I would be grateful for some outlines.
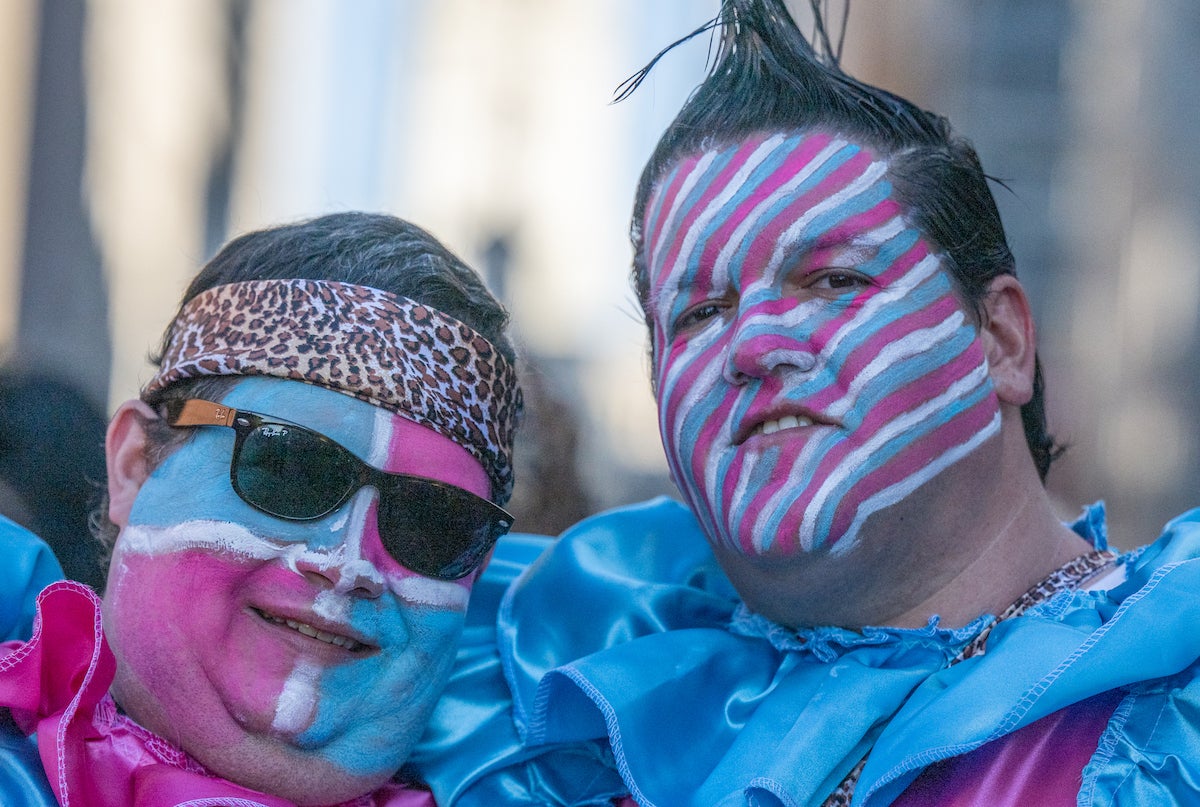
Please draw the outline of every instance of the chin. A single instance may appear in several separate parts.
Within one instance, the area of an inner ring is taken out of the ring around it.
[[[265,738],[255,738],[249,741],[250,748],[232,748],[212,749],[210,754],[191,754],[211,772],[244,787],[294,802],[299,807],[317,807],[345,802],[376,790],[391,778],[391,773],[361,776],[353,775],[323,758]]]

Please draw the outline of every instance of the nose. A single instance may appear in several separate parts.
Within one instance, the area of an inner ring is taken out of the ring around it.
[[[818,359],[806,329],[801,325],[790,323],[782,316],[752,310],[739,313],[731,338],[723,373],[728,384],[743,385],[753,378],[765,378],[773,374],[793,370],[808,374],[817,367]]]
[[[336,551],[322,557],[308,553],[296,563],[297,569],[308,581],[321,588],[330,589],[336,593],[364,599],[376,599],[383,594],[383,582],[372,565],[364,559],[354,559],[340,558]]]
[[[314,584],[341,594],[368,599],[380,598],[385,588],[384,577],[376,565],[370,560],[367,545],[372,538],[378,543],[376,515],[378,496],[374,488],[364,487],[353,496],[350,502],[319,524],[330,531],[329,540],[322,542],[323,548],[317,549],[311,544],[296,563],[297,571]]]

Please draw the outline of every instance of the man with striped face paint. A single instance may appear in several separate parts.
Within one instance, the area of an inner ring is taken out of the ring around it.
[[[570,529],[510,590],[499,615],[499,667],[512,698],[513,729],[507,741],[493,728],[425,767],[426,777],[481,805],[491,793],[524,793],[519,803],[603,804],[626,795],[639,805],[795,807],[994,807],[1193,803],[1200,769],[1200,510],[1181,516],[1151,545],[1122,555],[1108,549],[1102,505],[1093,505],[1069,526],[1060,521],[1042,483],[1059,448],[1047,433],[1033,320],[985,174],[972,147],[942,118],[844,73],[820,18],[815,48],[795,24],[784,0],[725,0],[713,23],[722,44],[708,74],[663,135],[642,174],[632,215],[633,280],[649,331],[652,381],[667,461],[684,503],[660,499],[603,513]],[[480,713],[474,679],[444,696],[459,718]],[[564,591],[580,612],[561,613]],[[486,766],[472,755],[491,742]]]
[[[424,231],[386,215],[341,214],[242,236],[223,249],[195,279],[166,334],[157,372],[137,399],[118,407],[108,433],[108,497],[102,511],[115,538],[104,603],[79,583],[53,583],[38,598],[40,626],[31,640],[0,657],[0,702],[25,734],[36,732],[45,775],[30,770],[27,781],[43,780],[46,799],[15,803],[108,806],[168,804],[432,806],[432,795],[416,779],[398,777],[451,673],[473,585],[512,518],[499,506],[511,495],[513,434],[521,403],[503,310],[474,273]]]
[[[659,182],[647,208],[646,239],[654,336],[654,368],[664,442],[674,475],[711,534],[728,549],[751,555],[846,554],[854,549],[867,519],[901,500],[999,432],[1000,411],[977,330],[939,257],[892,197],[886,161],[858,144],[820,133],[758,137],[682,161]]]
[[[820,131],[753,135],[730,146],[686,156],[668,167],[650,193],[642,228],[660,427],[673,475],[712,540],[718,556],[751,607],[785,624],[923,624],[931,612],[965,621],[977,615],[973,602],[960,614],[941,588],[999,546],[1012,495],[1028,503],[1025,519],[1047,519],[1050,509],[1030,464],[1026,480],[1015,475],[976,535],[956,525],[947,537],[930,528],[940,512],[971,500],[1003,461],[1001,403],[1011,405],[1009,442],[1018,449],[1022,431],[1016,408],[1029,399],[1029,384],[1015,377],[1033,357],[1025,342],[1028,308],[1011,275],[995,282],[981,319],[963,299],[942,255],[912,222],[893,192],[888,161],[872,147]],[[1052,519],[1045,549],[1065,561],[1079,553],[1084,542]],[[996,593],[996,606],[1004,605],[1021,578]]]

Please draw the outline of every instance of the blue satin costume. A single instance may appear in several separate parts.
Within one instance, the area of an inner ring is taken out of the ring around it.
[[[42,588],[63,577],[61,567],[48,546],[33,534],[4,516],[0,516],[0,641],[26,641],[32,634],[36,595]],[[0,803],[8,807],[52,807],[58,803],[50,789],[34,744],[13,726],[5,710],[0,715]]]
[[[1175,518],[1157,542],[1121,556],[1127,580],[1109,591],[1066,591],[993,629],[984,654],[947,667],[959,649],[993,620],[986,616],[959,630],[870,628],[858,633],[830,627],[789,632],[746,611],[721,572],[689,510],[675,501],[659,499],[589,518],[570,530],[507,589],[491,621],[497,592],[520,565],[495,564],[480,583],[454,677],[411,764],[432,787],[440,805],[605,805],[628,793],[642,805],[819,805],[855,763],[871,750],[854,795],[854,805],[887,806],[929,765],[973,750],[1091,696],[1113,691],[1117,705],[1082,773],[1078,805],[1200,804],[1200,509]],[[1098,548],[1107,546],[1103,507],[1087,509],[1073,528]],[[540,539],[513,535],[515,541],[532,555]]]
[[[944,664],[988,619],[959,630],[872,629],[859,634],[827,627],[791,633],[747,613],[712,558],[697,526],[683,505],[662,499],[585,520],[557,542],[538,536],[509,535],[475,590],[454,677],[411,764],[433,786],[440,805],[608,804],[631,791],[644,804],[818,804],[869,746],[873,747],[855,795],[855,804],[887,805],[930,763],[966,752],[1096,693],[1117,689],[1122,697],[1082,778],[1079,805],[1200,804],[1200,630],[1200,510],[1179,516],[1156,543],[1123,556],[1128,580],[1109,592],[1062,593],[1024,615],[996,626],[985,654],[945,669]],[[0,626],[9,640],[28,637],[34,594],[62,574],[48,549],[29,533],[0,517]],[[25,738],[0,730],[0,789],[6,805],[53,805],[35,751]],[[1100,548],[1106,544],[1102,509],[1094,506],[1073,527]],[[521,572],[546,548],[529,575]]]

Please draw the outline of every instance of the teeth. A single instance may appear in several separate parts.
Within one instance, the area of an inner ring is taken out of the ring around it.
[[[756,428],[756,432],[769,435],[781,430],[786,429],[812,425],[813,421],[806,417],[800,417],[791,415],[787,415],[775,420],[765,421]]]
[[[364,645],[351,638],[321,631],[306,623],[290,619],[281,618],[265,612],[259,611],[260,615],[265,619],[275,624],[284,625],[312,638],[352,651],[360,649]]]

